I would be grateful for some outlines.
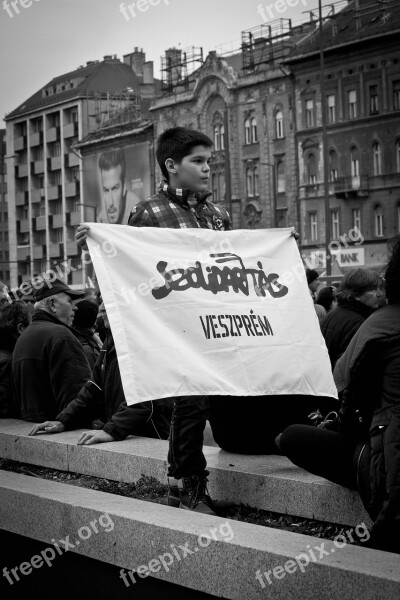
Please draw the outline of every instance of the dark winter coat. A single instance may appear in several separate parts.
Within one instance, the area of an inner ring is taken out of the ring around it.
[[[390,304],[376,311],[359,329],[353,338],[347,350],[338,362],[334,371],[335,380],[340,394],[344,399],[341,412],[342,432],[348,435],[363,437],[366,446],[358,461],[359,488],[364,503],[374,523],[371,533],[371,546],[400,553],[400,304]]]
[[[110,334],[106,340],[94,367],[91,377],[79,392],[77,396],[57,417],[68,429],[88,424],[94,417],[99,417],[106,423],[103,429],[117,440],[124,440],[128,435],[132,435],[164,439],[168,438],[172,413],[172,400],[167,399],[148,401],[133,405],[127,406],[123,389],[116,351],[113,339]]]
[[[42,422],[46,420],[54,420],[59,412],[69,404],[77,395],[84,384],[90,377],[90,368],[82,346],[68,327],[50,314],[38,309],[33,316],[32,322],[24,331],[19,338],[14,349],[12,371],[13,384],[16,402],[20,410],[22,419],[35,422]]]
[[[355,301],[354,303],[340,306],[338,306],[327,314],[325,318],[321,321],[321,331],[325,340],[332,366],[333,368],[336,362],[346,349],[354,335],[366,318],[367,318],[373,313],[372,309],[359,302]]]

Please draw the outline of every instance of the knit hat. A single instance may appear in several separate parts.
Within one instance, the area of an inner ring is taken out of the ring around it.
[[[319,273],[315,270],[307,268],[306,271],[307,282],[308,284],[309,285],[318,278],[319,278]]]
[[[98,304],[90,300],[85,299],[80,301],[75,305],[77,309],[74,316],[73,328],[80,329],[90,328],[94,326],[97,318],[98,312]]]

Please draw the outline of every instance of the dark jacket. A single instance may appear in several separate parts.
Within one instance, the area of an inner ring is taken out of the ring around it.
[[[168,399],[149,401],[127,406],[123,389],[114,341],[110,334],[104,344],[96,363],[91,377],[79,392],[77,396],[56,418],[64,424],[67,430],[87,424],[94,418],[99,416],[105,423],[104,430],[118,440],[124,440],[128,435],[132,435],[164,439],[168,438],[172,413],[172,401]]]
[[[325,340],[332,366],[333,368],[336,362],[346,349],[352,338],[363,322],[367,318],[373,313],[372,309],[359,302],[355,302],[347,305],[338,306],[327,314],[325,318],[321,321],[321,331]]]
[[[0,348],[0,418],[9,418],[15,416],[12,387],[11,383],[12,365],[12,351],[6,349]]]
[[[91,370],[92,372],[100,352],[100,348],[97,342],[93,336],[93,332],[89,329],[73,329],[73,332],[81,344],[83,348]]]
[[[21,412],[22,419],[35,422],[41,422],[47,420],[54,420],[59,412],[69,404],[77,395],[84,384],[90,377],[90,368],[83,349],[80,343],[69,328],[57,319],[45,311],[37,310],[33,316],[32,322],[25,330],[19,338],[14,349],[12,370],[13,384],[16,402]]]
[[[358,479],[360,492],[365,506],[374,522],[371,534],[370,545],[384,550],[400,552],[400,304],[390,304],[376,311],[359,329],[353,338],[347,350],[339,360],[334,371],[335,380],[339,393],[343,398],[341,414],[341,431],[347,435],[357,436],[364,431],[364,440],[366,446],[358,461]]]

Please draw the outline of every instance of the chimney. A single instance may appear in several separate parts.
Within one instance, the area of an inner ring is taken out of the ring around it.
[[[168,83],[174,85],[178,83],[181,79],[182,75],[182,50],[174,47],[165,51],[166,63],[166,79]]]
[[[144,63],[143,68],[143,84],[154,84],[154,83],[154,82],[153,61],[148,61]]]
[[[143,76],[143,69],[145,62],[145,54],[142,48],[135,47],[133,52],[129,54],[123,56],[123,62],[129,65],[137,76]]]

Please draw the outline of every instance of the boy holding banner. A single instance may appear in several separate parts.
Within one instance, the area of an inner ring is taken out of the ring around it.
[[[176,127],[164,131],[157,140],[156,157],[164,178],[157,194],[146,200],[139,202],[132,210],[128,224],[135,227],[206,228],[223,231],[231,229],[229,215],[225,209],[214,204],[210,199],[211,193],[207,189],[210,172],[211,150],[213,144],[210,138],[203,133],[181,127]],[[174,506],[207,514],[215,514],[212,501],[207,492],[207,481],[206,460],[202,451],[204,430],[209,410],[208,397],[200,396],[183,396],[175,399],[170,434],[168,460],[169,466],[168,475],[169,485],[168,504]]]

